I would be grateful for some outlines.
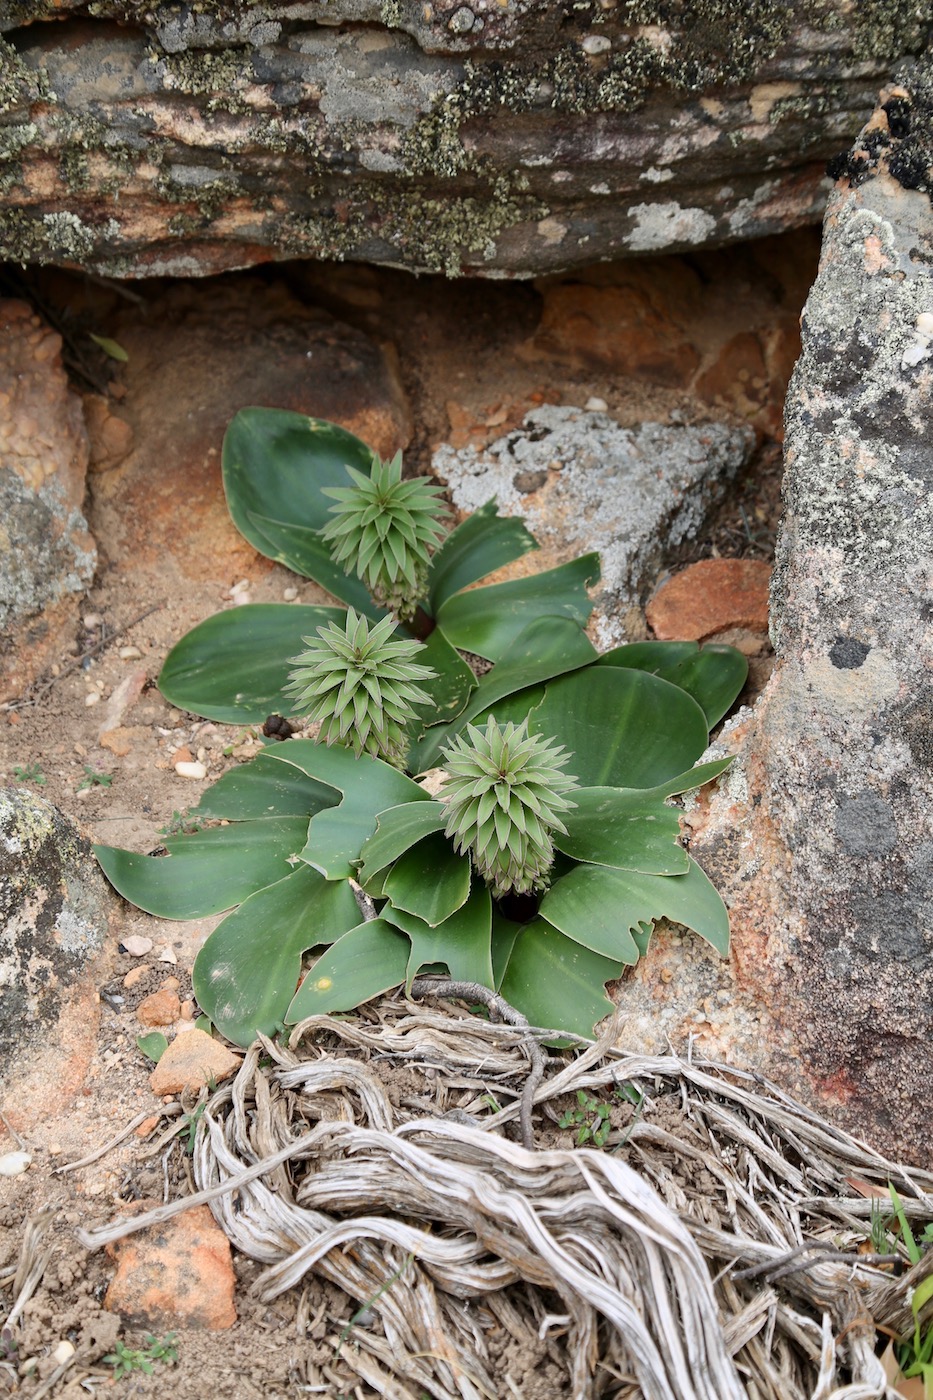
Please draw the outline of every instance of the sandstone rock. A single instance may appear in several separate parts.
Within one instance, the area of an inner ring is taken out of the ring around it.
[[[196,1091],[211,1082],[218,1083],[229,1077],[239,1066],[239,1059],[211,1036],[195,1028],[174,1039],[163,1054],[150,1077],[150,1086],[156,1095],[176,1094],[188,1089]]]
[[[240,536],[229,519],[221,483],[221,445],[228,422],[240,408],[251,405],[284,408],[337,421],[386,457],[407,444],[411,433],[409,408],[391,361],[368,336],[299,301],[283,285],[248,277],[229,283],[181,284],[160,295],[156,322],[135,306],[126,309],[108,328],[129,354],[120,376],[128,390],[123,411],[134,429],[135,445],[119,467],[91,478],[92,498],[101,533],[107,536],[109,557],[118,562],[133,561],[133,569],[159,568],[167,558],[183,579],[228,581],[271,568]]]
[[[99,1014],[98,981],[106,978],[111,956],[106,937],[118,901],[99,870],[87,841],[61,812],[23,787],[0,790],[0,1048],[2,1111],[20,1132],[38,1119],[61,1110],[80,1087],[95,1049]]]
[[[933,563],[933,454],[927,430],[933,411],[933,217],[928,190],[933,112],[933,71],[925,64],[903,90],[888,93],[845,164],[828,212],[821,271],[803,314],[803,354],[791,384],[787,410],[785,508],[773,592],[774,676],[739,743],[740,760],[698,825],[693,848],[727,887],[732,907],[735,984],[763,1021],[755,1062],[889,1154],[926,1165],[933,1149],[928,1099],[928,1050],[933,1029],[933,724],[930,580]]]
[[[601,552],[602,582],[597,598],[596,623],[602,645],[614,645],[624,640],[625,611],[636,607],[668,550],[695,534],[749,455],[754,439],[750,430],[715,422],[698,427],[646,423],[636,430],[622,428],[605,413],[545,405],[527,414],[522,427],[481,450],[440,448],[433,458],[433,470],[449,487],[453,501],[462,510],[473,510],[495,497],[503,514],[522,514],[543,547],[532,559],[535,572],[592,549]]]
[[[61,340],[23,301],[0,301],[0,638],[0,699],[18,694],[37,677],[61,646],[66,628],[76,620],[76,597],[92,580],[96,564],[96,549],[82,512],[89,450],[79,400],[70,389],[61,363]]]
[[[141,1024],[147,1027],[163,1027],[171,1025],[179,1018],[181,1010],[180,999],[174,991],[164,987],[144,998],[136,1009],[136,1015]]]
[[[106,1248],[118,1267],[106,1293],[104,1308],[120,1315],[129,1325],[166,1330],[181,1327],[223,1331],[236,1323],[235,1284],[229,1241],[215,1222],[208,1206],[197,1206],[162,1224],[123,1239]],[[149,1209],[153,1202],[136,1203],[136,1210]]]
[[[700,561],[684,569],[662,584],[646,607],[647,620],[657,639],[702,641],[734,627],[766,633],[768,626],[768,606],[771,569],[766,562],[748,559],[710,559]]]
[[[424,0],[269,0],[244,6],[153,6],[138,0],[31,0],[1,5],[4,189],[0,250],[10,260],[77,265],[120,276],[217,272],[282,257],[349,258],[426,270],[534,273],[630,253],[643,254],[758,236],[817,219],[825,202],[825,161],[857,132],[894,64],[925,46],[930,25],[924,7],[887,0],[798,0],[786,6],[725,0],[692,6],[547,3],[424,4]]]

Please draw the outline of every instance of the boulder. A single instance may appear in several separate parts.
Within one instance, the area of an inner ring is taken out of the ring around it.
[[[694,851],[729,893],[735,946],[728,988],[761,1017],[757,1052],[745,1012],[723,1038],[781,1081],[893,1156],[927,1164],[933,1151],[927,1058],[933,1025],[933,633],[930,583],[933,563],[933,226],[928,179],[933,160],[933,69],[925,64],[905,87],[888,91],[842,168],[827,214],[821,269],[803,315],[803,352],[790,385],[787,409],[785,508],[772,593],[772,631],[777,660],[772,680],[750,719],[734,735],[740,759],[707,810],[694,813]]]
[[[115,943],[106,937],[119,903],[97,866],[89,843],[68,818],[50,803],[22,787],[0,789],[0,1065],[0,1107],[13,1127],[25,1131],[37,1119],[60,1111],[80,1088],[95,1049],[99,1015],[98,983],[106,979]]]
[[[926,48],[930,27],[926,9],[903,0],[706,1],[690,6],[598,0],[505,4],[500,0],[284,0],[245,4],[152,5],[146,0],[4,0],[0,5],[0,177],[4,194],[0,254],[16,261],[78,266],[117,276],[206,274],[283,257],[348,258],[434,271],[529,275],[627,254],[655,253],[747,239],[819,219],[826,199],[825,160],[851,141],[897,62]]]
[[[696,425],[643,422],[636,430],[622,427],[606,413],[565,406],[543,405],[527,414],[521,427],[481,449],[440,447],[433,457],[432,470],[447,486],[454,504],[463,511],[474,511],[495,497],[501,513],[522,515],[543,548],[534,557],[535,572],[595,549],[601,554],[601,583],[593,620],[602,646],[611,647],[626,640],[627,631],[641,622],[633,617],[657,573],[679,544],[695,537],[750,456],[755,439],[750,427],[721,422]]]
[[[98,555],[82,512],[89,451],[80,398],[70,389],[61,359],[62,340],[24,301],[0,300],[0,639],[0,700],[23,692],[60,648],[77,616],[77,597],[92,580]]]

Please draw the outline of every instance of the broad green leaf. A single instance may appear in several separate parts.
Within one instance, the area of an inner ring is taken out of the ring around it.
[[[343,800],[312,817],[300,858],[330,879],[344,879],[353,874],[362,847],[375,830],[378,813],[406,802],[431,801],[429,794],[394,767],[366,754],[355,756],[351,750],[338,746],[327,747],[310,741],[293,739],[263,751],[270,759],[292,765],[311,778],[338,790]]]
[[[621,975],[624,964],[601,956],[562,935],[543,920],[537,919],[521,930],[516,938],[506,970],[498,989],[506,1001],[524,1014],[532,1025],[591,1038],[595,1024],[615,1009],[604,991],[605,984]]]
[[[257,511],[250,510],[246,515],[255,536],[265,541],[266,547],[262,552],[296,573],[315,581],[332,594],[372,619],[377,620],[386,615],[384,610],[374,603],[365,584],[354,574],[348,574],[343,567],[333,561],[329,548],[318,531],[303,526],[274,519]]]
[[[592,552],[553,569],[532,576],[458,593],[442,604],[437,613],[437,622],[443,633],[454,646],[497,662],[508,654],[516,637],[537,617],[567,616],[585,627],[593,607],[587,589],[599,582],[599,555]]]
[[[326,523],[333,500],[323,494],[323,489],[352,484],[345,467],[350,466],[369,476],[374,456],[370,448],[354,435],[332,423],[285,410],[251,407],[240,410],[231,421],[224,438],[222,453],[223,482],[228,508],[236,528],[262,553],[275,559],[263,534],[250,519],[251,515],[318,532]]]
[[[563,815],[566,832],[553,832],[554,845],[565,854],[583,862],[660,875],[685,874],[688,868],[687,854],[677,842],[679,831],[679,814],[651,791],[598,787],[574,790],[570,795],[577,806]]]
[[[376,831],[361,848],[359,882],[365,887],[372,879],[424,837],[443,830],[445,822],[444,809],[440,803],[408,802],[378,813]]]
[[[669,877],[648,877],[595,865],[580,865],[554,883],[541,902],[538,912],[541,918],[576,942],[606,957],[632,965],[638,961],[639,951],[630,931],[641,919],[655,917],[651,907],[640,913],[631,911],[642,909],[643,903],[625,902],[626,880],[661,879]]]
[[[423,839],[398,858],[384,883],[384,893],[395,908],[413,914],[432,927],[442,923],[465,904],[469,895],[471,876],[471,863],[468,855],[458,855],[447,838],[439,832]]]
[[[538,548],[538,544],[519,517],[499,517],[495,500],[491,500],[478,510],[473,512],[448,535],[432,559],[430,571],[429,609],[432,615],[453,595],[530,551]]]
[[[339,803],[340,793],[332,787],[317,781],[290,764],[275,760],[274,750],[271,745],[269,750],[261,750],[250,761],[228,771],[206,791],[193,811],[197,816],[235,821],[286,816],[310,816],[324,808]]]
[[[285,1018],[287,1024],[294,1024],[311,1015],[337,1011],[347,1011],[403,983],[406,976],[410,945],[408,937],[382,919],[374,919],[352,928],[323,953],[306,976],[287,1011]]]
[[[505,973],[517,938],[523,926],[503,915],[495,905],[493,911],[492,942],[492,958],[494,979],[493,986],[498,989]]]
[[[570,770],[581,784],[633,788],[653,787],[691,767],[707,748],[708,732],[704,713],[696,701],[677,686],[639,670],[595,666],[548,682],[544,699],[530,715],[530,731],[554,737],[574,754]]]
[[[582,864],[554,883],[540,904],[540,916],[575,941],[603,955],[634,964],[640,956],[638,934],[644,936],[642,926],[663,917],[696,931],[725,956],[729,943],[729,920],[722,900],[697,863],[690,859],[686,875],[663,876]]]
[[[406,981],[408,990],[421,969],[439,963],[446,966],[452,979],[474,981],[490,988],[494,986],[491,953],[492,903],[488,888],[478,880],[473,886],[469,900],[445,921],[434,927],[400,909],[389,907],[383,911],[383,917],[404,931],[412,939]]]
[[[136,1042],[137,1048],[150,1060],[157,1063],[168,1048],[168,1042],[166,1037],[162,1032],[154,1031],[137,1037]]]
[[[479,714],[495,709],[497,702],[536,683],[588,665],[598,655],[578,623],[563,616],[537,617],[515,637],[508,654],[478,681],[465,708],[448,724],[431,728],[412,752],[420,771],[442,761],[440,749]]]
[[[271,1036],[283,1023],[300,978],[302,954],[316,945],[331,944],[360,921],[359,909],[347,882],[330,882],[308,866],[300,866],[284,878],[249,897],[215,929],[197,955],[193,972],[193,987],[199,1005],[227,1038],[245,1048],[255,1039],[258,1031]]]
[[[289,714],[294,701],[282,695],[296,655],[302,650],[302,637],[316,635],[317,629],[331,622],[343,623],[344,609],[290,604],[247,604],[211,616],[187,633],[169,652],[157,682],[164,697],[178,707],[224,723],[247,724],[262,722],[270,712]]]
[[[287,817],[238,823],[164,841],[169,856],[151,857],[104,845],[94,846],[95,853],[106,875],[118,892],[139,908],[164,918],[179,920],[202,917],[234,907],[256,891],[279,880],[289,873],[292,859],[304,846],[308,829],[307,818]]]
[[[738,696],[747,679],[748,665],[746,658],[736,649],[727,645],[708,644],[701,650],[696,642],[642,642],[625,645],[604,654],[597,664],[602,666],[632,668],[648,672],[679,686],[693,696],[705,712],[708,726],[712,728],[727,712]]]
[[[418,713],[423,724],[432,725],[448,721],[458,715],[463,709],[476,683],[472,670],[437,627],[424,642],[424,650],[415,657],[418,664],[428,666],[437,673],[435,680],[419,681],[418,686],[431,696],[432,705],[420,707]]]

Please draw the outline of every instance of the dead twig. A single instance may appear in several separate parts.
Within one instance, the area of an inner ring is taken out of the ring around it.
[[[5,710],[19,709],[37,704],[58,682],[80,667],[86,659],[104,650],[116,640],[153,613],[165,606],[166,600],[163,599],[145,610],[126,623],[106,634],[61,668],[59,674],[32,688],[29,693],[6,702],[1,708]]]

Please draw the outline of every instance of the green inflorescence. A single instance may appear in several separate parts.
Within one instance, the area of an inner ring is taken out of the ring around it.
[[[402,767],[409,745],[405,730],[420,705],[430,703],[430,697],[416,682],[435,678],[435,671],[412,660],[424,647],[417,641],[394,637],[396,622],[389,616],[372,627],[351,608],[344,628],[332,623],[318,629],[317,638],[302,638],[307,649],[293,660],[296,667],[285,690],[295,697],[296,710],[321,723],[319,738],[328,745],[336,743]]]

